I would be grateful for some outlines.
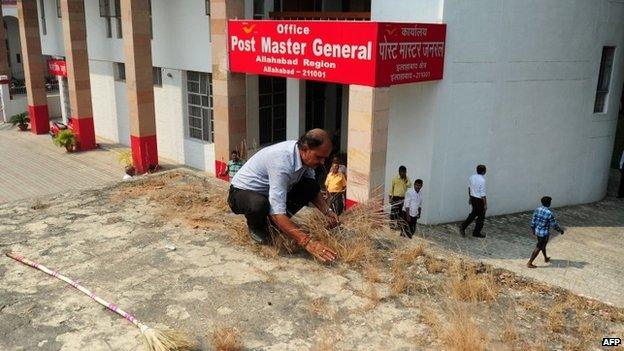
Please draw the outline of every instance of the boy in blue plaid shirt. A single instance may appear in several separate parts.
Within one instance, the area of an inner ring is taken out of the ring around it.
[[[527,266],[529,268],[537,268],[533,263],[534,259],[536,258],[540,251],[542,251],[545,262],[549,262],[550,260],[546,253],[546,246],[548,242],[550,233],[550,228],[552,227],[561,234],[564,234],[564,230],[559,225],[550,207],[552,199],[548,196],[546,196],[541,199],[542,206],[539,206],[534,212],[531,225],[533,237],[537,239],[537,245],[532,254]]]

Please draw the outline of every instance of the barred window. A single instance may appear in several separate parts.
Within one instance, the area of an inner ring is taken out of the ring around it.
[[[61,0],[56,0],[56,4],[57,14],[58,18],[62,18],[61,4]]]
[[[209,142],[213,142],[214,134],[213,105],[212,78],[211,74],[201,72],[187,71],[187,93],[188,115],[189,137]]]

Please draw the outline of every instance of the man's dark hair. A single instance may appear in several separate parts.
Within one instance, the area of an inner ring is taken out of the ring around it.
[[[479,174],[481,175],[485,174],[486,170],[486,166],[481,164],[477,166],[476,169],[477,174]]]
[[[405,166],[401,165],[399,168],[399,172],[405,172],[407,171]]]
[[[233,154],[240,155],[240,154],[238,150],[234,150],[230,153]]]
[[[324,130],[320,129],[313,129],[308,131],[302,135],[299,139],[297,143],[298,148],[301,150],[304,145],[311,149],[316,149],[322,145],[326,142],[330,140],[328,134]]]
[[[548,196],[545,196],[541,198],[541,204],[546,207],[550,207],[552,199],[552,198]]]
[[[421,184],[423,184],[423,180],[421,179],[416,179],[414,183],[415,184],[423,185]]]

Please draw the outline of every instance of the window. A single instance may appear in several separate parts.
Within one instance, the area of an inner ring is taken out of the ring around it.
[[[112,38],[111,12],[110,0],[99,0],[99,3],[100,17],[103,17],[105,19],[106,27],[106,34],[107,38]]]
[[[263,19],[264,17],[264,0],[254,0],[253,3],[253,19]]]
[[[121,16],[121,11],[120,0],[114,0],[114,16],[116,19],[116,24],[117,38],[123,38],[123,32]]]
[[[114,63],[114,74],[115,80],[120,81],[125,81],[126,79],[125,64],[123,63]]]
[[[19,54],[18,52],[16,55],[16,62],[18,63],[22,63],[21,56],[20,52]]]
[[[607,112],[606,110],[612,69],[615,49],[615,47],[603,46],[601,61],[596,94],[595,101],[594,113],[603,113]]]
[[[43,0],[39,0],[39,8],[40,12],[41,22],[42,31],[43,35],[47,35],[47,29],[45,15],[45,9]]]
[[[187,91],[188,113],[189,137],[205,141],[212,142],[214,135],[213,105],[212,78],[211,74],[200,72],[187,71]]]
[[[56,0],[57,17],[60,18],[62,18],[61,4],[61,0]]]
[[[210,15],[210,0],[205,0],[205,13],[206,15]]]
[[[162,69],[159,67],[153,67],[153,84],[156,86],[161,87],[162,85]]]
[[[260,145],[275,143],[286,139],[286,78],[275,77],[259,76],[259,123]]]

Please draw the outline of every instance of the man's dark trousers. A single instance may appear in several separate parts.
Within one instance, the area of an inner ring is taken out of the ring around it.
[[[254,191],[238,189],[232,186],[229,191],[228,202],[229,206],[235,214],[245,214],[249,228],[256,230],[267,230],[267,218],[269,214],[270,206],[268,197],[264,195]],[[321,191],[318,183],[313,179],[302,177],[299,182],[295,184],[287,194],[287,213],[290,217],[295,214],[302,208],[310,203],[317,195]]]
[[[476,197],[470,196],[470,201],[472,208],[471,212],[465,221],[461,225],[462,230],[465,230],[476,218],[476,222],[473,234],[475,236],[481,235],[481,231],[484,225],[485,211],[484,200]]]

